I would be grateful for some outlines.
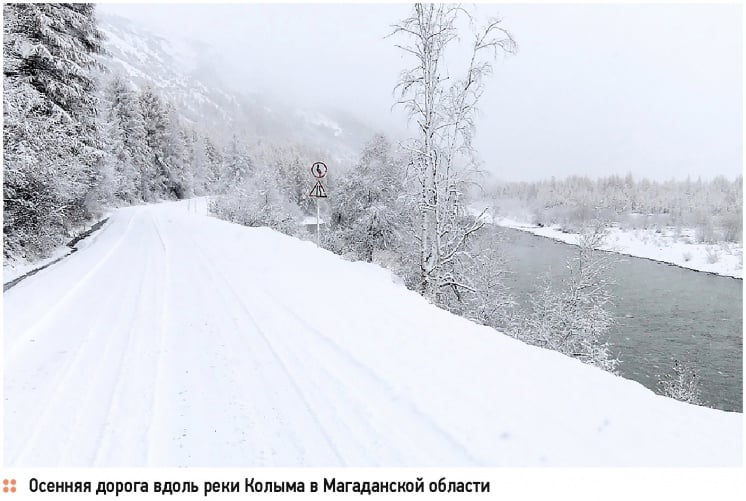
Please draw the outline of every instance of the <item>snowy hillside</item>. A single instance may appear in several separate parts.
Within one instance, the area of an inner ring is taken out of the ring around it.
[[[215,49],[204,44],[187,40],[168,39],[149,32],[121,17],[104,13],[98,16],[101,29],[106,37],[104,44],[106,50],[105,63],[111,72],[126,75],[138,88],[148,84],[159,90],[163,97],[172,102],[187,120],[204,130],[209,130],[213,135],[227,137],[234,133],[256,137],[297,141],[328,150],[343,160],[355,159],[362,145],[374,134],[373,129],[346,113],[330,110],[321,110],[292,105],[290,98],[281,101],[258,92],[252,87],[252,82],[245,82],[238,93],[221,79],[221,56]]]
[[[372,265],[347,262],[311,244],[262,228],[251,229],[206,217],[204,204],[191,201],[117,209],[103,229],[81,244],[79,252],[25,280],[5,293],[5,430],[6,466],[227,466],[438,465],[442,466],[597,465],[671,466],[740,465],[742,415],[693,406],[659,396],[639,385],[553,352],[535,348],[441,310],[394,282],[387,271]]]

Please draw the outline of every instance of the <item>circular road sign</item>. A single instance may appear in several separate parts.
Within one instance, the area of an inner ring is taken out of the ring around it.
[[[327,171],[327,167],[325,163],[321,162],[315,162],[311,168],[312,175],[317,178],[322,178],[326,175]]]

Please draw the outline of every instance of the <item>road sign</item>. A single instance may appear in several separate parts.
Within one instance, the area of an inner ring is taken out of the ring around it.
[[[316,198],[317,220],[317,246],[320,246],[320,213],[319,198],[327,198],[326,191],[320,180],[327,174],[327,165],[323,162],[314,162],[311,167],[311,173],[317,180],[310,192],[309,197]]]
[[[311,172],[313,176],[319,179],[323,178],[327,172],[327,167],[325,163],[321,162],[315,162],[311,168]]]
[[[325,189],[319,180],[316,183],[309,194],[310,197],[323,198],[327,198],[327,195]]]

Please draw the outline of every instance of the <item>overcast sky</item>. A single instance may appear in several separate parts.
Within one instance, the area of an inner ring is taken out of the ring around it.
[[[551,5],[479,4],[473,7],[483,16],[499,14],[519,45],[518,54],[497,61],[483,96],[476,144],[486,167],[504,180],[534,180],[552,176],[625,174],[660,179],[723,175],[731,178],[742,173],[742,21],[741,5]],[[387,36],[390,26],[407,13],[409,5],[313,5],[101,4],[100,11],[118,14],[164,37],[192,38],[212,45],[225,63],[223,76],[238,88],[267,91],[301,102],[337,106],[380,128],[404,128],[402,113],[391,110],[395,79],[408,60]]]

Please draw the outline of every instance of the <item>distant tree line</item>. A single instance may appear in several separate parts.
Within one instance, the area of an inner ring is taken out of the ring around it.
[[[555,179],[533,182],[496,182],[487,190],[487,195],[499,212],[506,215],[528,213],[534,224],[547,225],[557,224],[572,233],[585,223],[594,219],[601,219],[618,224],[625,229],[695,228],[698,241],[710,243],[715,241],[742,242],[742,210],[743,188],[742,175],[730,181],[721,175],[705,182],[701,179],[671,180],[662,182],[645,179],[634,179],[632,175],[606,177],[592,180],[586,177],[573,176],[560,180]]]

